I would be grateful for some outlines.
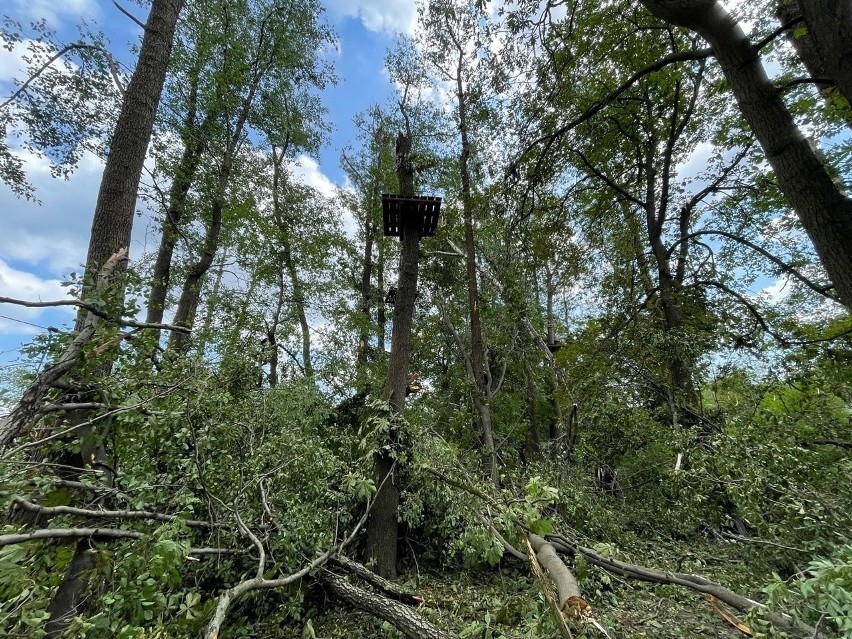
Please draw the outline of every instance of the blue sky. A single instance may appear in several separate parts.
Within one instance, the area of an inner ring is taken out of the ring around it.
[[[0,295],[31,300],[56,300],[66,296],[61,283],[71,272],[81,272],[102,168],[98,159],[87,155],[69,181],[52,178],[45,162],[33,159],[26,164],[29,178],[36,188],[41,205],[17,199],[5,184],[0,185]],[[352,117],[375,103],[385,103],[394,91],[383,70],[385,51],[392,46],[397,33],[412,31],[416,16],[414,0],[323,0],[326,19],[339,36],[339,54],[335,62],[339,83],[324,92],[324,102],[334,128],[331,139],[316,158],[302,157],[298,171],[306,182],[327,193],[345,182],[339,163],[341,149],[355,140]],[[131,66],[134,61],[128,45],[139,40],[139,28],[116,9],[110,0],[2,0],[0,13],[25,23],[42,18],[68,42],[76,38],[75,25],[83,18],[108,35],[114,58]],[[67,326],[74,315],[70,309],[26,309],[2,303],[0,307],[0,366],[16,360],[20,347],[49,326]],[[158,240],[157,225],[145,210],[135,221],[131,257],[153,250]],[[14,91],[12,79],[21,77],[20,51],[8,52],[0,48],[0,103]],[[144,21],[147,11],[130,0],[121,5]]]

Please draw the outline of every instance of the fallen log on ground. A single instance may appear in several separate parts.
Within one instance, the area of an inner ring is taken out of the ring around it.
[[[530,533],[528,537],[530,546],[535,553],[538,562],[553,581],[556,587],[558,596],[557,603],[559,611],[569,619],[579,619],[588,608],[588,604],[581,595],[578,583],[572,572],[558,556],[554,545],[538,535]]]
[[[590,564],[622,577],[631,578],[651,583],[679,585],[712,596],[744,614],[755,608],[759,609],[768,621],[782,631],[815,639],[828,639],[827,635],[815,628],[788,615],[771,611],[766,605],[738,594],[725,587],[710,581],[700,576],[676,572],[664,572],[602,556],[594,550],[577,545],[560,535],[547,535],[547,539],[559,553],[571,556],[578,554],[584,557]]]
[[[399,586],[371,571],[363,565],[353,560],[341,555],[332,557],[329,562],[349,573],[353,574],[365,581],[388,597],[410,606],[412,605],[416,606],[422,603],[422,599],[411,593],[405,590]]]
[[[344,577],[324,569],[318,576],[318,580],[330,594],[352,607],[362,610],[391,624],[405,636],[409,639],[452,639],[451,635],[443,631],[425,619],[412,609],[382,594],[361,588],[351,583]]]

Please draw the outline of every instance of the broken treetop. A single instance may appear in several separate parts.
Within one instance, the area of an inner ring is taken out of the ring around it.
[[[390,194],[382,194],[384,229],[384,236],[400,236],[402,227],[409,226],[419,228],[421,237],[434,236],[440,213],[441,197],[417,196],[405,196]]]

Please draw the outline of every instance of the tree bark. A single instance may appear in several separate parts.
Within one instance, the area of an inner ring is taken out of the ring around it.
[[[755,608],[760,609],[768,620],[781,630],[812,638],[827,639],[824,633],[786,614],[770,611],[765,605],[743,596],[697,575],[674,572],[664,572],[602,556],[593,550],[572,543],[561,535],[549,535],[547,539],[559,553],[571,555],[579,553],[591,564],[619,576],[659,584],[670,584],[682,586],[714,597],[741,612],[747,612]]]
[[[365,366],[368,360],[370,332],[369,327],[372,321],[371,310],[373,296],[372,292],[373,244],[374,236],[371,205],[369,198],[365,209],[365,241],[362,266],[360,299],[361,320],[363,324],[359,336],[357,363],[359,367]]]
[[[306,378],[313,380],[314,376],[311,354],[310,327],[307,320],[306,311],[306,302],[303,284],[299,278],[295,263],[292,255],[291,242],[288,229],[283,236],[283,251],[284,265],[287,271],[293,295],[294,310],[300,326],[302,346],[303,371]]]
[[[455,71],[456,92],[461,146],[460,166],[461,196],[464,222],[465,244],[465,260],[468,294],[469,319],[471,338],[471,361],[474,378],[474,404],[477,412],[483,445],[488,462],[490,479],[495,486],[499,485],[499,474],[490,408],[490,391],[485,362],[485,350],[480,312],[480,300],[477,276],[472,187],[469,163],[471,152],[467,116],[468,100],[462,75],[464,66],[464,48],[450,29],[450,34],[458,52],[458,64]]]
[[[452,639],[450,635],[441,630],[404,605],[377,593],[368,591],[352,584],[342,577],[328,571],[323,571],[320,575],[320,581],[331,594],[350,606],[367,612],[388,622],[409,639]]]
[[[814,33],[809,26],[805,33],[797,33],[795,29],[787,31],[787,38],[812,79],[816,80],[814,84],[827,104],[844,108],[843,114],[848,127],[852,128],[852,108],[845,106],[839,102],[846,100],[842,95],[837,85],[829,80],[833,79],[829,70],[823,59],[816,42]],[[776,8],[775,13],[782,25],[803,19],[802,12],[797,0],[781,0]]]
[[[129,248],[139,183],[148,146],[168,67],[177,21],[185,0],[154,0],[148,17],[136,67],[127,88],[111,141],[96,202],[86,263],[89,280],[94,281],[94,276],[108,258],[121,248]]]
[[[571,618],[576,618],[589,606],[582,597],[576,578],[559,557],[554,546],[543,538],[532,533],[528,536],[531,548],[535,551],[538,561],[552,580],[557,590],[557,603],[560,612]]]
[[[200,257],[191,267],[184,283],[173,323],[179,326],[192,328],[195,321],[203,284],[203,279],[212,264],[218,249],[219,237],[221,233],[224,202],[224,195],[217,195],[212,203],[211,212],[211,221],[206,233],[204,243]],[[189,334],[173,331],[170,336],[168,344],[169,350],[179,354],[185,354],[189,346]],[[220,184],[227,181],[227,177],[220,176]]]
[[[797,3],[807,26],[808,34],[818,53],[822,68],[846,100],[846,109],[852,109],[852,4],[847,0],[798,0]]]
[[[146,25],[137,63],[127,88],[111,141],[96,203],[86,261],[87,278],[93,283],[98,281],[97,274],[115,252],[123,250],[126,259],[130,243],[139,183],[167,71],[178,18],[184,4],[183,0],[153,0]],[[47,623],[48,637],[58,636],[78,612],[85,583],[84,575],[91,562],[87,546],[80,542],[50,605],[50,617]],[[77,330],[95,324],[89,320],[90,313],[79,313]]]
[[[365,241],[361,283],[361,309],[363,325],[359,337],[358,364],[360,368],[366,365],[370,351],[369,341],[371,335],[370,326],[373,322],[371,313],[373,304],[376,303],[378,314],[384,315],[383,273],[379,273],[376,291],[372,287],[374,245],[378,244],[381,252],[381,241],[379,233],[379,226],[376,222],[376,211],[380,201],[380,182],[385,134],[380,125],[374,133],[373,140],[376,156],[367,187],[368,191],[365,195],[364,225]],[[376,349],[383,354],[384,340],[383,335]],[[383,332],[383,328],[377,316],[378,328]],[[379,269],[383,267],[383,259],[380,259]]]
[[[781,188],[795,209],[844,305],[852,310],[852,201],[834,182],[816,152],[802,135],[766,74],[757,52],[734,19],[716,0],[640,0],[652,13],[668,22],[694,30],[710,44],[743,115],[763,149],[776,175]]]
[[[393,313],[393,325],[391,350],[383,393],[393,412],[401,414],[405,407],[407,381],[411,348],[411,334],[418,280],[420,231],[418,226],[403,224],[400,231],[400,255],[398,284]],[[374,455],[374,469],[376,485],[380,486],[367,527],[366,557],[375,563],[376,572],[384,578],[394,579],[396,575],[399,500],[400,496],[398,469],[388,451],[383,448]],[[414,196],[414,171],[411,159],[411,136],[400,132],[397,138],[396,152],[397,158],[397,172],[401,196]],[[399,440],[396,428],[392,423],[388,436],[391,446],[395,446]]]
[[[162,323],[166,299],[169,289],[172,259],[179,233],[179,225],[185,211],[188,194],[200,163],[203,146],[201,128],[196,122],[198,103],[198,73],[194,73],[187,102],[187,110],[181,132],[183,151],[169,192],[166,216],[163,221],[161,239],[153,271],[150,290],[147,304],[146,323]]]

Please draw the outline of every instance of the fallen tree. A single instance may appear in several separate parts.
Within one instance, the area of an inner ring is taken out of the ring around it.
[[[570,597],[580,595],[575,580],[572,585],[573,576],[565,566],[565,571],[554,561],[547,546],[551,546],[556,553],[572,557],[582,555],[588,563],[618,576],[658,584],[678,585],[715,598],[742,613],[747,613],[754,609],[759,610],[769,622],[780,630],[812,639],[828,639],[825,633],[786,614],[773,611],[764,604],[734,592],[701,576],[677,572],[660,571],[606,557],[559,534],[549,534],[542,538],[537,536],[522,523],[517,524],[529,538],[531,547],[536,553],[539,563],[545,564],[539,556],[544,551],[543,557],[554,570],[547,572],[556,585],[559,595],[559,607],[569,604],[568,610],[575,610],[578,604],[570,605]],[[423,468],[427,473],[482,500],[487,506],[489,516],[491,508],[505,512],[504,504],[477,487],[462,479],[451,477],[445,473],[431,468]],[[507,555],[523,560],[529,557],[513,546],[497,531],[494,520],[487,520],[485,515],[479,516],[505,550]]]
[[[681,586],[711,596],[743,613],[758,609],[768,621],[781,630],[798,635],[818,639],[827,639],[827,635],[815,628],[795,619],[789,615],[772,611],[764,604],[738,594],[701,576],[677,572],[664,572],[602,556],[594,550],[576,544],[561,535],[547,535],[547,539],[559,553],[574,556],[578,554],[583,556],[588,563],[619,576],[657,584],[668,584]]]
[[[452,639],[452,635],[443,631],[403,604],[377,592],[365,589],[355,585],[342,576],[328,570],[323,570],[318,577],[319,581],[330,594],[350,606],[362,610],[391,624],[409,639]]]

